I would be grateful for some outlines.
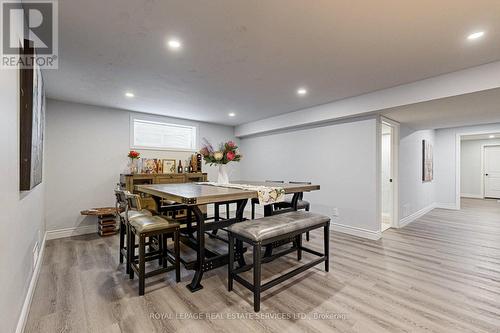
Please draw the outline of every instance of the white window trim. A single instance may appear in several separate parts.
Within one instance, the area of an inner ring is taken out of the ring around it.
[[[166,119],[162,117],[158,117],[146,115],[139,115],[130,113],[130,118],[129,125],[130,149],[143,150],[169,151],[178,152],[197,152],[198,141],[198,126],[187,122],[182,120],[172,119]],[[187,127],[194,128],[194,135],[193,142],[195,146],[191,149],[173,148],[163,147],[141,146],[134,144],[135,140],[134,135],[134,120],[159,124],[164,124],[182,127]]]

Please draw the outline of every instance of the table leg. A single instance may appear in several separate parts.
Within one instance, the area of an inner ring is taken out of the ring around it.
[[[219,204],[215,202],[214,206],[214,222],[216,222],[220,221],[220,220]],[[215,229],[213,231],[212,229],[212,234],[215,235],[216,235],[218,231],[219,230]]]
[[[204,218],[203,214],[198,206],[192,206],[191,209],[195,216],[197,223],[197,246],[198,244],[197,255],[196,271],[191,283],[187,287],[191,292],[195,292],[202,289],[201,281],[203,276],[203,271],[205,260],[205,233]]]
[[[239,222],[243,221],[244,217],[244,210],[248,200],[242,200],[237,202],[236,221]],[[236,240],[236,245],[238,253],[238,263],[239,267],[242,267],[246,265],[246,264],[243,253],[243,244],[240,240]]]

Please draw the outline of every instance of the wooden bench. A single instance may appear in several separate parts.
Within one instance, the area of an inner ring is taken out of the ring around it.
[[[228,227],[229,241],[228,289],[231,292],[233,288],[233,279],[254,293],[254,312],[260,311],[260,296],[262,292],[320,263],[324,262],[325,271],[329,272],[329,230],[330,218],[319,214],[302,211],[290,212],[234,224]],[[297,259],[301,261],[302,251],[318,256],[319,258],[305,264],[262,285],[261,280],[261,264],[269,262],[280,256],[297,251]],[[235,247],[235,239],[253,245],[253,263],[234,269]],[[302,246],[302,233],[324,227],[324,254],[316,251]],[[294,239],[293,247],[267,257],[262,257],[261,252],[263,246],[289,239]],[[253,268],[253,284],[238,275]]]

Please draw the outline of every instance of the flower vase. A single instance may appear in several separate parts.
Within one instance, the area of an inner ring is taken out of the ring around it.
[[[130,159],[129,166],[129,170],[131,174],[136,174],[138,172],[137,159]]]
[[[220,184],[229,184],[229,179],[228,175],[227,166],[226,164],[219,164],[218,174],[218,178],[217,183]]]

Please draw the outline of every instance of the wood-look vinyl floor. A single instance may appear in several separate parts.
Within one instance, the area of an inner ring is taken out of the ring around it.
[[[500,204],[495,201],[464,199],[461,212],[436,209],[402,229],[385,230],[382,240],[372,241],[332,232],[330,239],[332,259],[330,273],[324,273],[321,265],[264,293],[260,315],[254,315],[249,291],[235,283],[235,292],[226,292],[226,269],[222,268],[205,274],[203,282],[204,289],[192,295],[185,287],[192,277],[193,272],[183,270],[181,283],[175,284],[173,274],[146,280],[146,296],[139,297],[137,293],[137,280],[130,281],[118,261],[118,237],[105,238],[89,235],[49,241],[28,319],[26,332],[300,332],[500,332]],[[264,266],[263,273],[265,280],[296,264],[295,255],[290,255]],[[309,246],[321,250],[322,232],[312,232]],[[303,262],[311,258],[304,254]]]

